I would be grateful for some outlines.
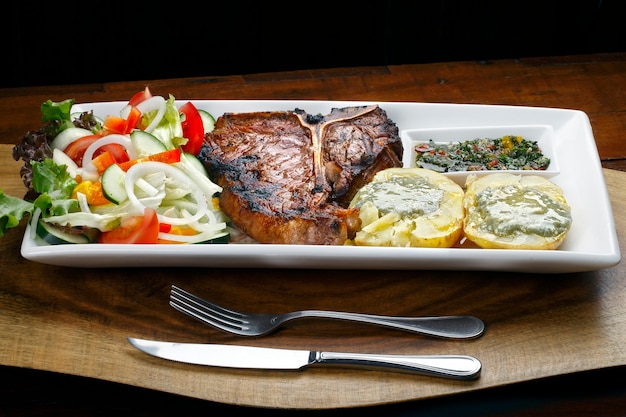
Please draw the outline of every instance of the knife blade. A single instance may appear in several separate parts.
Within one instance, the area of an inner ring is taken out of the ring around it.
[[[247,346],[213,344],[183,343],[148,340],[128,337],[128,341],[136,348],[155,357],[185,363],[218,367],[275,370],[299,370],[312,365],[331,365],[368,368],[372,369],[409,372],[454,379],[474,379],[480,375],[482,365],[480,361],[472,356],[460,355],[399,355],[352,353],[283,349]]]

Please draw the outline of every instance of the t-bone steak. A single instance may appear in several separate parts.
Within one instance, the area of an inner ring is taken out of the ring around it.
[[[342,245],[361,227],[357,209],[348,209],[348,204],[358,189],[370,181],[374,174],[383,169],[401,166],[403,149],[396,125],[378,105],[333,108],[329,114],[308,115],[304,110],[237,113],[226,113],[219,117],[212,132],[205,135],[204,145],[199,157],[208,170],[210,178],[224,189],[220,197],[220,206],[237,228],[259,243],[291,244]]]

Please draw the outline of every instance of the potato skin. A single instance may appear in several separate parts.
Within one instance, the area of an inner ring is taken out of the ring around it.
[[[417,168],[389,168],[377,173],[371,182],[359,190],[351,202],[350,207],[358,207],[362,225],[351,244],[363,246],[383,246],[448,248],[457,243],[462,235],[464,213],[463,202],[464,191],[460,186],[445,176],[432,170]]]
[[[472,174],[467,178],[465,195],[463,203],[466,211],[464,223],[464,233],[467,238],[482,248],[548,250],[557,249],[563,242],[571,226],[571,210],[560,187],[543,177],[532,175],[524,176],[507,173],[496,173],[478,177]],[[517,194],[507,198],[494,198],[481,209],[480,196],[491,195],[505,195],[504,190],[520,190],[509,192]],[[543,203],[534,205],[531,211],[528,205],[535,200]],[[520,199],[524,200],[525,209],[515,203]],[[524,198],[529,195],[533,198]]]

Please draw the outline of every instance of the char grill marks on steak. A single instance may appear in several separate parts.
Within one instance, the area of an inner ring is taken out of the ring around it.
[[[237,227],[259,243],[315,244],[342,244],[361,227],[357,209],[347,209],[349,202],[359,188],[370,180],[376,172],[386,168],[402,166],[402,148],[397,126],[378,105],[332,109],[328,115],[309,115],[304,110],[239,113],[226,113],[217,119],[214,130],[206,135],[203,148],[199,156],[207,168],[211,179],[223,188],[220,203],[222,209]]]

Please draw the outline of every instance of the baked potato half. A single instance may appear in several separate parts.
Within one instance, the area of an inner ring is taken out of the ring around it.
[[[524,176],[507,173],[495,173],[480,177],[473,175],[467,177],[464,204],[466,212],[464,231],[466,237],[482,248],[527,249],[557,249],[566,237],[572,222],[571,210],[560,187],[543,177],[532,175]]]
[[[445,176],[432,170],[417,168],[390,168],[378,172],[371,181],[360,189],[349,204],[351,208],[358,207],[361,221],[361,228],[351,243],[362,246],[434,247],[451,247],[459,240],[462,234],[464,213],[463,202],[464,191],[460,186]]]

